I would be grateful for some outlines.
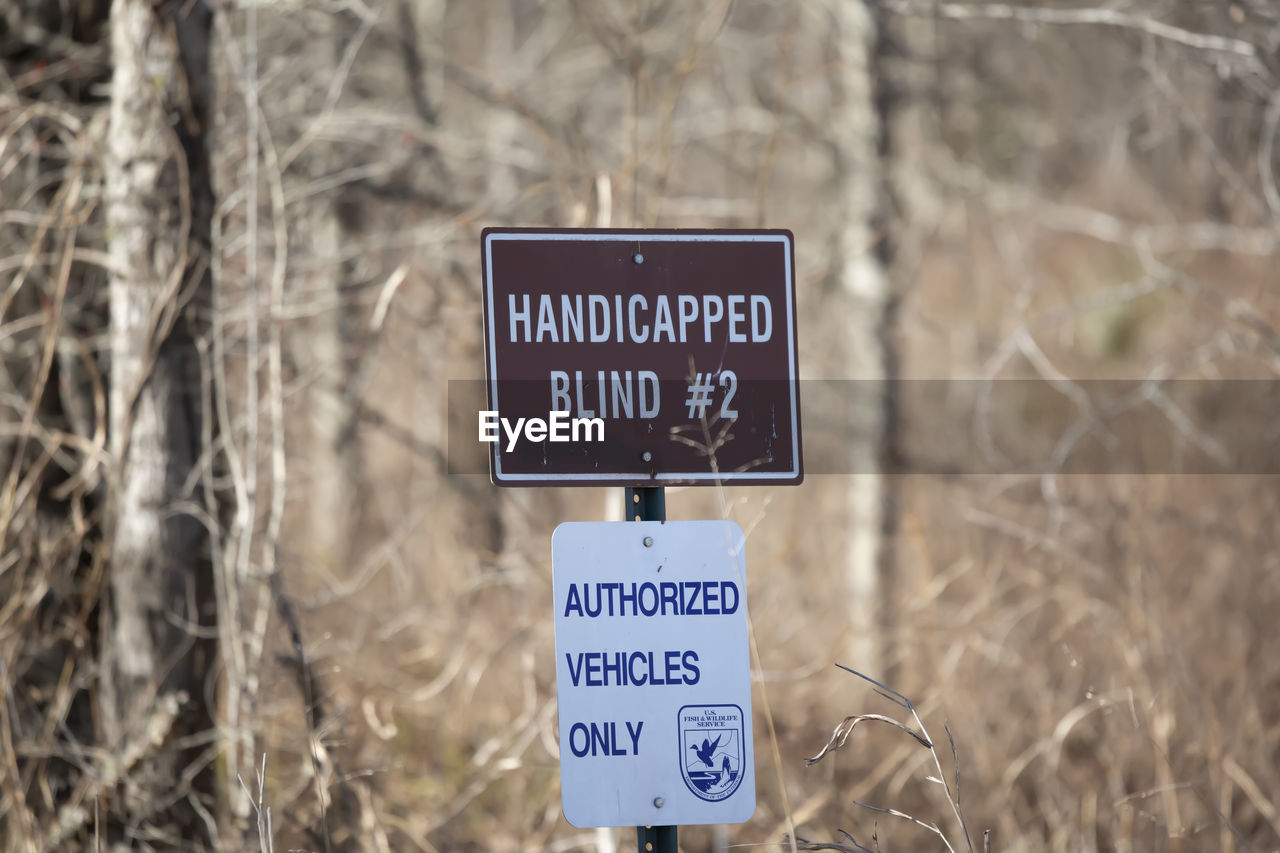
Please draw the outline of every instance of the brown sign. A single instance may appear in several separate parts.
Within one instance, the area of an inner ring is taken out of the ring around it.
[[[488,411],[478,413],[478,438],[489,443],[493,482],[508,486],[590,485],[653,486],[673,484],[797,484],[802,477],[792,234],[781,230],[597,230],[489,228],[482,236]]]

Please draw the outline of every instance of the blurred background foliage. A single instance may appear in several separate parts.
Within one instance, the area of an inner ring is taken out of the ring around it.
[[[897,711],[832,663],[852,665],[913,698],[936,735],[947,722],[958,747],[959,798],[973,842],[1007,850],[1271,850],[1280,845],[1280,551],[1276,470],[1230,456],[1241,440],[1275,442],[1276,417],[1234,417],[1232,381],[1274,379],[1279,366],[1280,13],[1268,0],[1057,2],[565,0],[349,0],[157,4],[167,19],[209,11],[212,300],[198,305],[215,331],[200,346],[225,414],[201,464],[224,480],[193,497],[243,601],[218,634],[262,638],[220,711],[209,846],[243,850],[255,839],[249,789],[261,757],[279,850],[614,850],[628,834],[570,828],[559,813],[549,536],[559,521],[620,517],[619,495],[589,489],[505,490],[448,469],[449,440],[470,439],[472,414],[448,408],[449,381],[482,379],[479,232],[485,225],[789,228],[796,236],[800,363],[805,379],[941,379],[967,390],[995,380],[1037,379],[1030,396],[957,411],[931,396],[887,391],[852,413],[806,396],[806,423],[839,423],[847,457],[811,456],[800,488],[669,489],[669,518],[733,517],[746,529],[756,665],[758,811],[745,826],[683,830],[684,850],[777,845],[787,836],[841,843],[840,828],[876,849],[921,849],[937,838],[853,801],[905,810],[964,842],[922,750],[899,732],[859,729],[845,750],[805,768],[844,715]],[[4,831],[11,850],[87,846],[117,784],[95,751],[98,623],[111,557],[99,399],[111,376],[103,211],[111,50],[108,0],[10,0],[0,18],[0,473],[8,473],[0,556]],[[1023,473],[978,474],[960,452],[995,430],[1050,449],[1079,424],[1087,474],[1048,451]],[[1087,380],[1128,382],[1153,459],[1108,467],[1105,408]],[[1186,474],[1179,460],[1209,454],[1228,472]],[[1160,393],[1169,380],[1195,381],[1181,409]],[[227,695],[226,670],[215,665],[210,694]],[[779,761],[766,741],[766,692]],[[266,352],[276,334],[278,376]]]

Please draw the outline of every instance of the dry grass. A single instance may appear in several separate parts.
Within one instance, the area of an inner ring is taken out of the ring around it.
[[[232,734],[257,778],[216,758],[225,797],[215,816],[264,850],[607,850],[599,834],[569,828],[559,811],[549,538],[558,521],[605,518],[610,497],[597,490],[504,491],[447,471],[446,381],[480,376],[478,234],[481,224],[623,224],[781,226],[797,233],[801,362],[808,376],[843,376],[847,321],[835,301],[837,216],[829,180],[837,141],[823,134],[833,94],[826,21],[809,7],[737,2],[729,12],[666,6],[633,42],[622,4],[578,4],[509,22],[490,4],[445,4],[348,4],[343,10],[261,7],[261,123],[245,119],[239,11],[222,20],[221,221],[220,275],[229,283],[209,372],[223,372],[226,444],[210,450],[203,476],[214,493],[251,468],[289,483],[227,523],[214,511],[204,520],[247,546],[224,552],[245,565],[245,621],[263,640],[249,715]],[[985,475],[922,463],[979,448],[983,422],[925,397],[904,397],[897,438],[906,471],[886,479],[895,511],[877,602],[850,602],[846,585],[849,474],[826,475],[811,457],[806,484],[793,489],[669,490],[670,518],[734,517],[748,533],[749,602],[758,646],[757,697],[767,690],[777,754],[757,743],[758,812],[741,828],[681,830],[686,852],[734,845],[817,850],[992,849],[1006,851],[1276,850],[1280,845],[1280,544],[1277,475],[1179,475],[1176,465],[1110,472],[1101,427],[1080,444],[1088,474],[1059,474],[1051,459],[1027,475]],[[1039,379],[1039,402],[995,412],[1009,453],[1055,446],[1065,422],[1043,413],[1081,406],[1075,379],[1176,377],[1206,383],[1190,423],[1231,450],[1233,435],[1275,441],[1274,422],[1232,420],[1211,394],[1218,378],[1274,378],[1280,343],[1270,136],[1279,115],[1254,70],[1131,32],[893,19],[908,56],[885,59],[906,80],[896,132],[899,208],[887,215],[899,304],[891,336],[903,377]],[[92,746],[95,636],[108,557],[95,490],[104,459],[103,257],[93,81],[104,60],[86,51],[82,89],[68,66],[13,54],[15,89],[0,91],[0,424],[0,542],[0,838],[16,851],[87,845],[122,780],[97,772],[111,757]],[[1151,407],[1150,446],[1194,448],[1196,438],[1168,408]],[[261,144],[262,226],[248,236],[246,132]],[[250,326],[267,348],[269,398],[248,400]],[[224,472],[230,450],[246,447],[250,410],[285,413],[262,421],[261,448]],[[251,301],[243,282],[252,252],[272,274],[271,294]],[[1234,19],[1192,9],[1178,27],[1225,33]],[[1262,3],[1238,3],[1248,39],[1274,23]],[[873,696],[835,661],[894,685]]]
[[[937,774],[924,776],[924,781],[942,786],[946,800],[950,806],[960,833],[959,838],[970,852],[974,846],[959,803],[960,779],[960,767],[958,751],[949,727],[943,727],[951,749],[952,773],[950,781],[943,767],[936,744],[932,741],[914,704],[907,697],[865,675],[842,665],[837,666],[871,684],[877,694],[910,713],[917,724],[917,729],[890,717],[878,714],[867,714],[848,716],[836,726],[831,738],[819,753],[805,762],[808,767],[816,764],[830,752],[843,747],[858,724],[865,721],[876,721],[889,724],[908,734],[931,753]],[[934,833],[951,853],[955,853],[956,846],[936,822],[927,822],[896,809],[855,801],[856,805],[874,812],[891,815]],[[858,850],[870,850],[856,841],[851,834],[841,830],[841,834],[848,838]]]

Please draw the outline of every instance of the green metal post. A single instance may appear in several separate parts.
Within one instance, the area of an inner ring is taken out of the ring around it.
[[[666,521],[665,492],[661,486],[651,488],[625,488],[626,519],[636,521]],[[678,826],[648,826],[637,828],[637,853],[678,853]]]

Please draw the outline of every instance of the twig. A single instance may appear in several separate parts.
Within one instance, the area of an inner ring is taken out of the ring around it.
[[[959,805],[957,791],[953,791],[941,764],[937,751],[915,706],[906,696],[855,670],[837,663],[836,666],[874,685],[882,696],[896,702],[910,711],[917,724],[921,737],[927,742],[937,771],[937,781],[943,785],[946,796],[963,835],[968,850],[972,853],[973,845]],[[949,849],[954,850],[943,834],[935,825],[925,824],[903,813],[870,806],[865,806],[904,818],[937,832]],[[952,741],[953,755],[955,748],[954,739]],[[947,733],[949,740],[951,736],[948,728]]]
[[[933,744],[920,734],[906,725],[892,718],[877,714],[850,715],[835,727],[830,738],[818,754],[806,760],[806,766],[811,766],[818,763],[830,752],[843,748],[849,736],[857,725],[864,721],[877,721],[887,723],[908,733],[926,748],[932,748]]]
[[[236,777],[255,811],[260,853],[274,853],[274,849],[270,807],[264,805],[266,753],[261,758],[261,768],[254,768],[257,779],[258,792],[255,798],[242,778],[238,773]]]
[[[1027,7],[996,3],[928,3],[891,0],[884,5],[891,12],[912,15],[936,15],[954,20],[1009,20],[1035,24],[1068,25],[1103,25],[1136,30],[1195,49],[1231,53],[1254,60],[1255,68],[1265,74],[1265,68],[1257,63],[1258,48],[1246,40],[1186,30],[1163,22],[1151,15],[1140,15],[1109,8],[1085,8],[1063,9]]]
[[[307,728],[308,750],[315,789],[319,803],[322,835],[326,853],[330,853],[332,847],[328,825],[327,796],[321,774],[321,762],[319,754],[320,740],[318,720],[324,716],[317,694],[316,679],[305,649],[300,626],[291,602],[285,595],[279,571],[268,576],[277,610],[286,627],[297,658],[299,684],[301,689]]]
[[[802,838],[795,838],[794,849],[801,851],[810,851],[827,850],[842,851],[842,853],[874,853],[874,851],[858,842],[848,833],[843,830],[837,830],[849,840],[851,844],[844,844],[833,842],[812,842]]]
[[[953,776],[955,787],[955,793],[953,802],[956,806],[955,811],[956,816],[959,821],[966,840],[970,838],[966,820],[958,807],[958,802],[960,798],[960,766],[957,746],[948,724],[944,724],[944,730],[951,747],[953,762]]]
[[[954,849],[946,836],[936,824],[922,821],[906,813],[895,809],[875,806],[867,803],[855,800],[854,804],[873,811],[890,815],[907,821],[935,833],[951,853],[955,853]]]

